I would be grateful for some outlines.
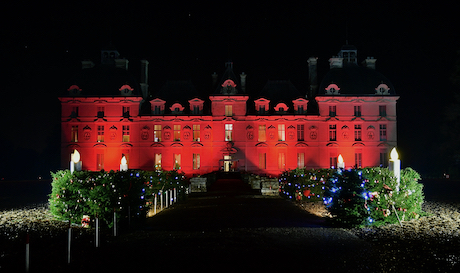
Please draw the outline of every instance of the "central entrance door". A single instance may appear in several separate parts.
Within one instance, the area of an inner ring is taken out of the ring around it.
[[[224,166],[223,165],[224,172],[229,172],[231,170],[232,166],[232,156],[230,155],[225,155],[224,158],[224,162],[223,160]]]

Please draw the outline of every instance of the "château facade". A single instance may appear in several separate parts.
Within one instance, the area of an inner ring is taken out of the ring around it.
[[[149,96],[148,83],[148,61],[142,60],[140,83],[128,73],[128,60],[119,58],[119,52],[112,48],[101,51],[101,64],[95,65],[90,61],[82,61],[82,72],[75,76],[65,95],[60,97],[62,108],[62,127],[61,146],[62,166],[67,169],[74,149],[80,153],[82,170],[119,170],[121,160],[124,155],[130,169],[179,169],[189,175],[197,175],[219,170],[226,171],[246,171],[268,175],[278,175],[285,170],[305,167],[310,168],[324,168],[337,167],[338,156],[342,155],[346,167],[387,166],[389,150],[397,145],[396,103],[398,99],[393,86],[384,76],[375,70],[375,59],[368,58],[358,66],[356,48],[345,44],[337,55],[329,60],[330,68],[318,85],[317,58],[308,59],[309,73],[309,90],[304,95],[289,81],[268,81],[262,89],[254,94],[246,93],[246,74],[236,75],[233,70],[233,64],[229,62],[220,80],[213,74],[214,90],[203,96],[203,90],[196,90],[191,81],[168,81],[158,90],[154,90]]]

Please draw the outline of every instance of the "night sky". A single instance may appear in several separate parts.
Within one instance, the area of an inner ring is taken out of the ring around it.
[[[69,79],[81,68],[80,60],[89,59],[96,63],[100,60],[100,50],[111,42],[129,62],[130,69],[136,75],[140,66],[139,60],[146,59],[150,62],[149,86],[152,94],[168,79],[191,79],[197,88],[205,91],[210,85],[212,72],[223,73],[225,61],[233,60],[235,73],[247,73],[248,89],[256,93],[262,89],[267,80],[290,79],[302,93],[308,89],[307,59],[311,56],[319,57],[319,79],[328,71],[328,59],[337,53],[346,42],[357,47],[359,63],[369,56],[377,58],[377,69],[392,82],[400,99],[398,103],[398,147],[403,167],[412,167],[425,175],[442,175],[442,156],[438,145],[444,140],[439,130],[446,104],[451,102],[455,88],[449,80],[454,70],[460,43],[459,21],[453,6],[433,6],[431,1],[364,1],[322,1],[291,6],[266,4],[262,5],[234,3],[230,1],[213,2],[206,5],[180,4],[152,4],[157,1],[133,4],[128,1],[95,1],[91,3],[66,1],[65,6],[47,5],[41,2],[12,4],[4,10],[6,20],[1,30],[2,67],[0,111],[1,115],[0,154],[0,179],[34,179],[41,175],[48,178],[49,172],[59,169],[60,109],[58,98],[70,85]]]

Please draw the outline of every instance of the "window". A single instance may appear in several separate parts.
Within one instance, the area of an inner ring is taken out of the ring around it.
[[[356,151],[355,156],[355,167],[357,168],[361,168],[362,166],[362,154],[361,150],[357,150],[359,151]]]
[[[154,114],[158,115],[161,114],[161,107],[159,105],[155,105],[154,108],[154,112],[153,110]]]
[[[104,142],[104,126],[102,125],[98,125],[97,130],[97,142]]]
[[[79,107],[77,106],[73,106],[72,108],[71,117],[74,118],[78,117],[79,109]]]
[[[122,128],[123,129],[122,132],[122,142],[129,142],[130,140],[130,132],[129,125],[123,125]]]
[[[336,107],[335,105],[333,106],[329,106],[329,116],[331,117],[335,117],[336,115]]]
[[[259,125],[258,141],[261,142],[265,142],[266,140],[266,125]]]
[[[380,167],[388,167],[388,154],[386,150],[381,150],[380,153]]]
[[[279,153],[278,156],[278,165],[279,169],[285,169],[286,159],[285,153]]]
[[[360,141],[362,140],[362,136],[361,125],[354,125],[355,132],[354,130],[355,141]]]
[[[127,106],[123,106],[122,109],[122,115],[124,118],[128,118],[130,115],[130,107]]]
[[[387,139],[387,128],[385,124],[380,124],[379,127],[380,137],[380,141],[386,141]]]
[[[71,131],[71,142],[78,142],[78,126],[72,126]]]
[[[200,141],[200,125],[193,125],[193,140],[196,141]]]
[[[266,169],[266,153],[259,153],[259,169]]]
[[[285,141],[285,125],[283,124],[279,124],[278,127],[278,141]]]
[[[200,114],[200,109],[198,105],[194,105],[193,107],[192,114],[196,114],[194,115]]]
[[[155,170],[160,170],[162,166],[161,163],[162,165],[162,154],[160,153],[156,153],[155,156]]]
[[[225,105],[225,116],[228,116],[229,117],[233,115],[232,110],[232,105]]]
[[[193,169],[195,170],[200,169],[200,154],[194,153],[193,154]]]
[[[303,105],[299,105],[297,109],[297,113],[300,114],[304,114],[305,110],[304,112],[304,106]]]
[[[174,141],[180,141],[181,133],[181,126],[179,125],[174,125]]]
[[[298,168],[302,168],[305,167],[305,154],[303,153],[297,153],[297,166]]]
[[[181,169],[181,154],[175,154],[173,155],[174,157],[174,162],[173,169],[177,170]]]
[[[361,117],[361,106],[354,106],[354,116],[357,117]]]
[[[379,115],[382,117],[386,117],[387,113],[386,115],[386,105],[380,105],[379,108]]]
[[[105,107],[99,106],[97,108],[97,117],[99,118],[103,118],[105,114]]]
[[[266,114],[266,112],[265,105],[261,105],[260,104],[258,113],[261,114]]]
[[[225,141],[231,141],[233,140],[232,136],[233,128],[233,124],[225,124]]]
[[[300,141],[304,141],[304,125],[302,124],[298,124],[297,127],[297,140]]]
[[[154,142],[159,142],[161,141],[161,137],[162,133],[161,125],[154,125]]]
[[[97,170],[99,171],[104,169],[104,154],[100,153],[98,153],[97,156]]]
[[[337,166],[337,157],[336,153],[330,153],[330,167],[332,168],[336,168]]]
[[[337,132],[336,127],[336,125],[335,124],[331,124],[330,126],[329,124],[329,140],[332,141],[336,141]]]

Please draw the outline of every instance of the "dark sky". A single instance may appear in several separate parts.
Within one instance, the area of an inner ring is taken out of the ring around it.
[[[248,85],[256,92],[263,87],[267,79],[290,79],[300,91],[306,91],[308,82],[307,60],[311,55],[319,58],[319,76],[327,72],[329,58],[337,53],[345,42],[357,46],[359,61],[369,56],[377,57],[377,70],[390,79],[401,97],[398,103],[398,144],[403,166],[410,166],[422,173],[429,174],[440,171],[434,162],[439,162],[438,144],[442,139],[439,129],[445,104],[451,101],[453,87],[449,81],[460,47],[459,21],[452,6],[433,5],[433,1],[340,1],[320,1],[298,5],[242,4],[225,1],[201,5],[168,3],[157,4],[152,1],[134,4],[129,1],[95,1],[91,3],[66,1],[64,6],[52,5],[36,2],[25,5],[19,2],[3,10],[5,21],[2,28],[2,99],[0,103],[1,123],[1,137],[0,176],[9,179],[30,179],[59,169],[60,107],[57,97],[70,86],[69,79],[80,67],[80,60],[87,59],[98,61],[101,48],[112,42],[133,69],[139,68],[139,60],[144,58],[150,61],[150,91],[154,93],[167,79],[192,79],[198,88],[207,88],[213,71],[222,73],[226,60],[232,59],[236,73],[245,72],[248,76]]]

